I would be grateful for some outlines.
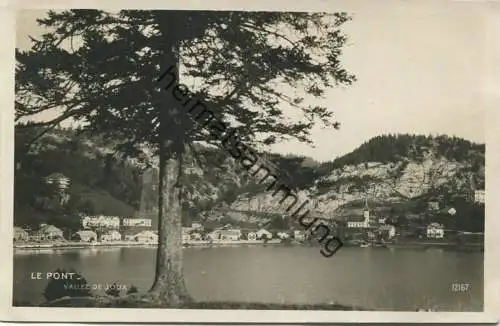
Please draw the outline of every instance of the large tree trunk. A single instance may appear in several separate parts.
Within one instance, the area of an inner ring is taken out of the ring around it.
[[[178,101],[174,99],[170,90],[160,92],[156,105],[159,115],[160,130],[159,149],[160,166],[159,173],[159,223],[158,227],[159,243],[157,252],[156,271],[154,283],[147,296],[157,304],[170,307],[181,307],[185,303],[191,300],[186,288],[183,277],[182,240],[182,167],[186,144],[185,134],[186,134],[185,126],[183,122],[187,117],[185,113],[180,111]],[[179,22],[175,12],[167,11],[159,11],[157,15],[157,20],[164,42],[164,59],[160,64],[161,69],[160,74],[166,72],[172,65],[176,67],[163,83],[170,83],[170,78],[175,78],[179,84],[179,49],[182,33],[180,33],[185,22]],[[162,88],[167,85],[157,84]]]
[[[182,157],[183,153],[179,152],[175,157],[166,157],[166,153],[160,154],[160,170],[159,174],[160,180],[159,207],[159,244],[157,252],[156,273],[154,283],[150,291],[149,295],[155,302],[169,306],[175,307],[180,306],[187,301],[190,301],[183,278],[182,249],[181,235],[182,233],[182,225],[181,221],[182,213],[181,199],[182,189],[181,179],[182,163]]]

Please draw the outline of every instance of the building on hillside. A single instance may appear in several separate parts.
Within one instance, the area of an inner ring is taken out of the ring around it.
[[[294,230],[294,239],[298,241],[304,241],[306,237],[305,232],[301,230]]]
[[[63,231],[52,225],[42,224],[38,230],[33,234],[32,239],[35,240],[39,241],[44,240],[64,240]]]
[[[96,233],[94,231],[88,230],[80,230],[73,235],[73,239],[83,242],[90,242],[97,241],[98,237]]]
[[[449,215],[454,216],[457,212],[455,208],[452,207],[448,209],[447,212]]]
[[[120,226],[120,218],[116,216],[107,216],[101,215],[97,216],[83,216],[81,221],[83,229],[99,228],[118,229]]]
[[[427,226],[427,238],[439,239],[444,237],[444,228],[441,224],[433,222]]]
[[[485,190],[475,190],[474,193],[474,202],[482,204],[486,203],[485,202]]]
[[[247,240],[251,240],[252,241],[257,240],[257,234],[254,232],[249,232],[247,235]]]
[[[62,173],[53,173],[46,177],[45,178],[45,182],[48,184],[55,184],[60,192],[64,192],[69,188],[70,182],[70,178],[66,177]]]
[[[101,241],[106,242],[121,241],[122,239],[122,235],[116,230],[111,230],[101,236]]]
[[[256,234],[258,239],[272,239],[273,237],[272,233],[265,229],[261,229],[256,232]]]
[[[20,227],[14,227],[14,232],[13,237],[14,241],[28,241],[29,239],[29,233]]]
[[[387,217],[385,218],[380,218],[378,219],[378,223],[384,225],[382,224],[386,224]]]
[[[434,211],[439,211],[440,207],[439,202],[435,201],[429,201],[428,204],[428,210],[431,211],[436,212]]]
[[[152,225],[152,221],[151,219],[143,218],[124,218],[122,222],[122,225],[128,227],[137,227],[135,226],[151,227]]]

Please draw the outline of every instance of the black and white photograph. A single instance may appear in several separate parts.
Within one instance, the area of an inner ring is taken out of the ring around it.
[[[24,9],[16,11],[13,172],[12,232],[4,244],[12,247],[12,307],[37,307],[37,311],[53,308],[176,309],[198,311],[281,311],[340,312],[485,313],[485,257],[486,145],[483,65],[486,48],[483,2],[393,1],[331,1],[327,10],[184,9],[149,8],[83,9],[66,8]]]

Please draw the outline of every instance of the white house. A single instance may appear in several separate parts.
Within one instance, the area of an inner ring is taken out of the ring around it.
[[[242,234],[241,230],[237,229],[218,229],[208,234],[209,239],[214,240],[229,240],[236,241],[241,239],[242,235]]]
[[[254,232],[249,232],[247,235],[247,240],[257,240],[257,234]]]
[[[384,224],[386,225],[381,225],[379,228],[380,231],[386,234],[389,239],[391,239],[395,237],[396,233],[396,228],[392,225]]]
[[[191,239],[199,241],[203,239],[202,234],[195,232],[190,234]]]
[[[304,241],[305,239],[305,232],[301,230],[294,230],[294,239],[298,241]]]
[[[277,235],[279,239],[284,240],[290,238],[290,234],[289,234],[285,232],[278,232]]]
[[[256,234],[258,239],[262,239],[266,238],[268,239],[272,239],[272,233],[264,229],[261,229],[256,232]]]
[[[237,229],[229,229],[227,230],[221,230],[220,237],[221,240],[229,240],[236,241],[241,239],[242,235],[242,234],[241,230]]]
[[[182,233],[182,243],[186,243],[190,241],[191,239],[191,235],[188,233]]]
[[[429,224],[427,227],[427,238],[434,238],[436,239],[445,237],[444,236],[444,229],[443,225],[434,222],[434,223]]]
[[[100,227],[114,229],[118,229],[120,225],[120,218],[116,216],[108,216],[101,215],[97,216],[84,216],[81,221],[82,223],[82,227],[85,228],[91,228]]]
[[[155,232],[147,230],[145,230],[140,232],[133,237],[135,241],[147,243],[154,243],[158,242],[158,236]]]
[[[19,227],[14,227],[14,240],[17,241],[25,241],[29,240],[29,236],[28,232],[23,229]]]
[[[452,207],[453,208],[451,208],[447,211],[449,215],[453,216],[457,213],[456,209]]]
[[[116,230],[112,230],[106,233],[101,236],[101,241],[106,242],[116,241],[120,241],[122,239],[122,235],[117,231]]]
[[[123,220],[123,226],[142,226],[151,227],[152,225],[152,221],[151,219],[143,218],[126,218],[124,219]]]
[[[84,242],[88,242],[97,241],[98,238],[96,233],[94,231],[88,230],[81,230],[77,232],[76,232],[74,236],[77,240]]]
[[[485,190],[475,190],[474,193],[474,200],[475,202],[484,204],[485,202]]]
[[[43,224],[42,223],[40,227],[31,238],[34,240],[64,240],[63,231],[52,225]]]

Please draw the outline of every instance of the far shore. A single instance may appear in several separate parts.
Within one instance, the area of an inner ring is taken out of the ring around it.
[[[64,241],[66,242],[51,242],[37,243],[33,242],[21,243],[14,243],[14,249],[66,249],[89,248],[112,247],[133,247],[158,246],[157,242],[144,242],[130,241],[96,242]],[[267,241],[261,240],[243,240],[233,241],[229,240],[209,241],[200,240],[198,241],[191,241],[183,243],[183,247],[205,247],[220,246],[243,245],[272,245],[281,244],[281,239],[272,239]]]
[[[16,243],[13,246],[15,250],[72,249],[105,248],[122,247],[156,247],[158,244],[154,242],[120,241],[108,242],[96,242],[61,241],[57,242],[48,242],[38,243],[34,242]],[[366,247],[373,248],[387,248],[416,249],[439,248],[463,250],[484,250],[484,245],[481,243],[465,243],[459,244],[445,241],[441,242],[433,242],[417,240],[418,241],[403,241],[395,243],[377,244],[371,244]],[[306,246],[312,246],[310,242],[289,241],[285,242],[279,239],[272,239],[267,241],[261,240],[220,240],[216,241],[194,240],[183,243],[183,247],[187,248],[192,247],[221,247],[236,246],[259,245],[283,245]],[[345,243],[344,247],[360,247],[360,244]]]

